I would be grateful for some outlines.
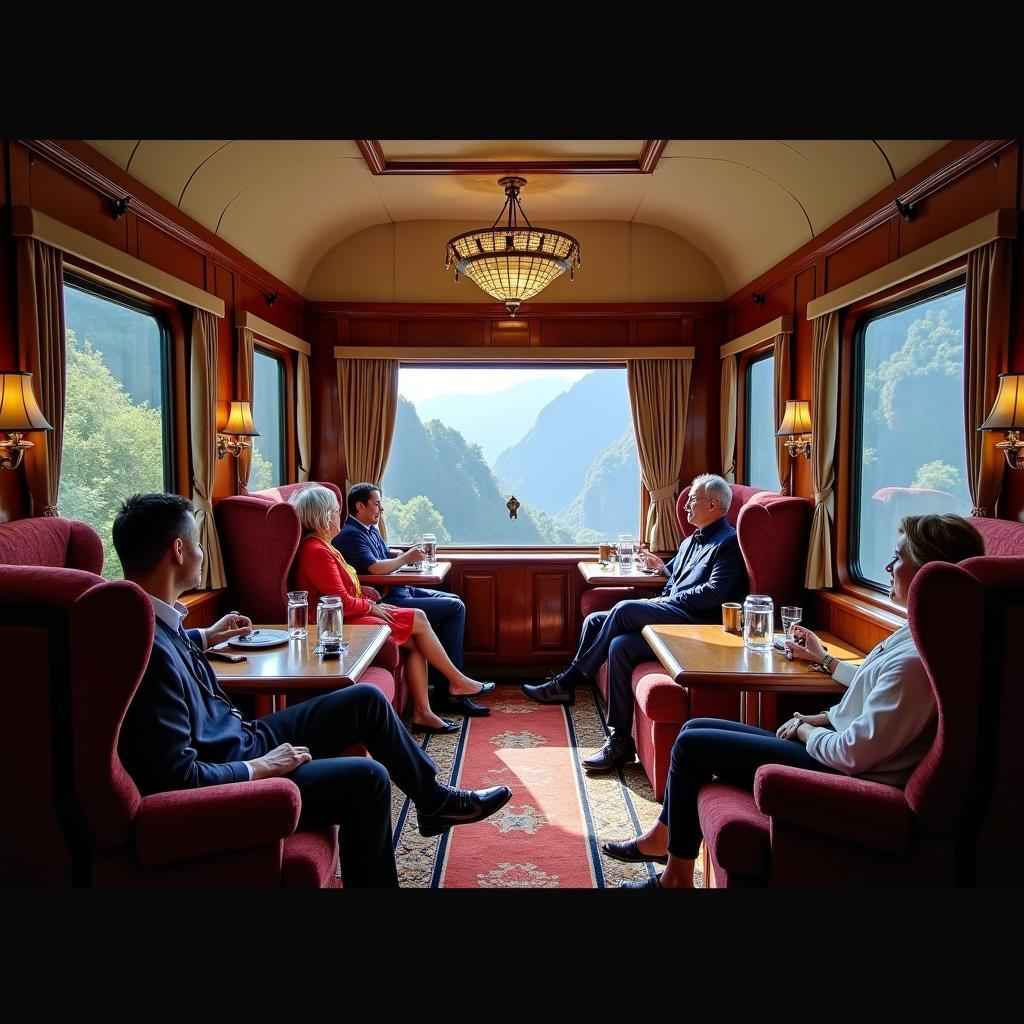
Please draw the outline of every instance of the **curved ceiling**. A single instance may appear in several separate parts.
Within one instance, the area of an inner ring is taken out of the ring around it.
[[[373,174],[354,140],[86,140],[100,153],[303,295],[320,261],[347,237],[374,225],[429,220],[460,220],[483,224],[493,222],[504,200],[494,169],[457,167],[464,163],[558,161],[578,165],[587,161],[636,162],[644,147],[644,140],[381,141],[378,151],[389,161],[448,162],[448,172]],[[565,221],[614,221],[653,225],[676,233],[707,256],[720,272],[726,298],[945,145],[945,140],[672,140],[667,143],[652,173],[547,173],[531,169],[521,199],[530,222],[557,227]]]

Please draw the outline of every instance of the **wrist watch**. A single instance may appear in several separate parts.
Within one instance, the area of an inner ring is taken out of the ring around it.
[[[831,677],[833,671],[838,659],[827,653],[820,664],[821,671],[822,671]]]

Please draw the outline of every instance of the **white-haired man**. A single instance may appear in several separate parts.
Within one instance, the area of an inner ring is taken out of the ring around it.
[[[602,663],[608,660],[608,713],[609,735],[601,751],[581,762],[587,771],[606,771],[633,760],[636,752],[631,734],[633,721],[632,671],[641,662],[654,659],[654,654],[640,633],[645,625],[712,622],[719,620],[721,603],[739,598],[747,588],[747,575],[735,531],[726,518],[733,494],[727,482],[720,476],[704,473],[693,480],[686,507],[688,521],[696,528],[667,564],[652,553],[647,564],[669,578],[658,597],[620,601],[610,612],[594,612],[585,619],[579,648],[568,668],[543,684],[522,686],[525,694],[540,704],[573,704],[576,685],[594,679]]]

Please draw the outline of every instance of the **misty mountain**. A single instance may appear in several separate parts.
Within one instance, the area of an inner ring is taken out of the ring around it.
[[[478,395],[458,394],[447,394],[425,399],[416,404],[416,410],[422,422],[437,418],[481,446],[485,461],[492,465],[499,454],[522,439],[533,424],[539,412],[556,396],[566,391],[570,384],[563,378],[547,377],[523,381],[501,391]]]
[[[520,501],[534,505],[553,516],[575,499],[582,489],[588,472],[602,452],[628,433],[632,436],[630,407],[625,376],[619,370],[597,370],[584,377],[542,409],[533,426],[523,439],[500,454],[494,463],[495,473],[505,489],[515,493]]]
[[[581,540],[615,540],[620,533],[627,532],[635,535],[637,531],[638,501],[640,474],[637,452],[632,429],[600,453],[588,469],[581,490],[556,518],[556,522],[569,528]],[[582,529],[596,531],[595,535],[582,535]]]

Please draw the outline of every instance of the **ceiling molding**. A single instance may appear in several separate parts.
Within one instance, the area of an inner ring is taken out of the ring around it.
[[[334,346],[334,359],[397,359],[404,363],[438,364],[478,362],[532,365],[538,363],[618,363],[633,359],[694,359],[696,350],[694,346],[622,347],[595,348],[584,346],[537,347],[489,346],[435,348],[373,346]]]
[[[517,312],[516,321],[563,319],[635,319],[639,320],[705,318],[722,317],[725,305],[720,302],[689,302],[685,303],[524,303]],[[445,319],[449,320],[478,319],[509,320],[508,310],[500,303],[384,303],[332,301],[311,301],[307,309],[307,317],[327,316],[354,319]]]
[[[669,140],[646,140],[637,160],[603,159],[508,161],[493,160],[473,161],[416,161],[387,159],[378,140],[357,140],[356,143],[371,173],[375,175],[404,175],[515,174],[519,173],[566,174],[650,174],[654,171]]]

